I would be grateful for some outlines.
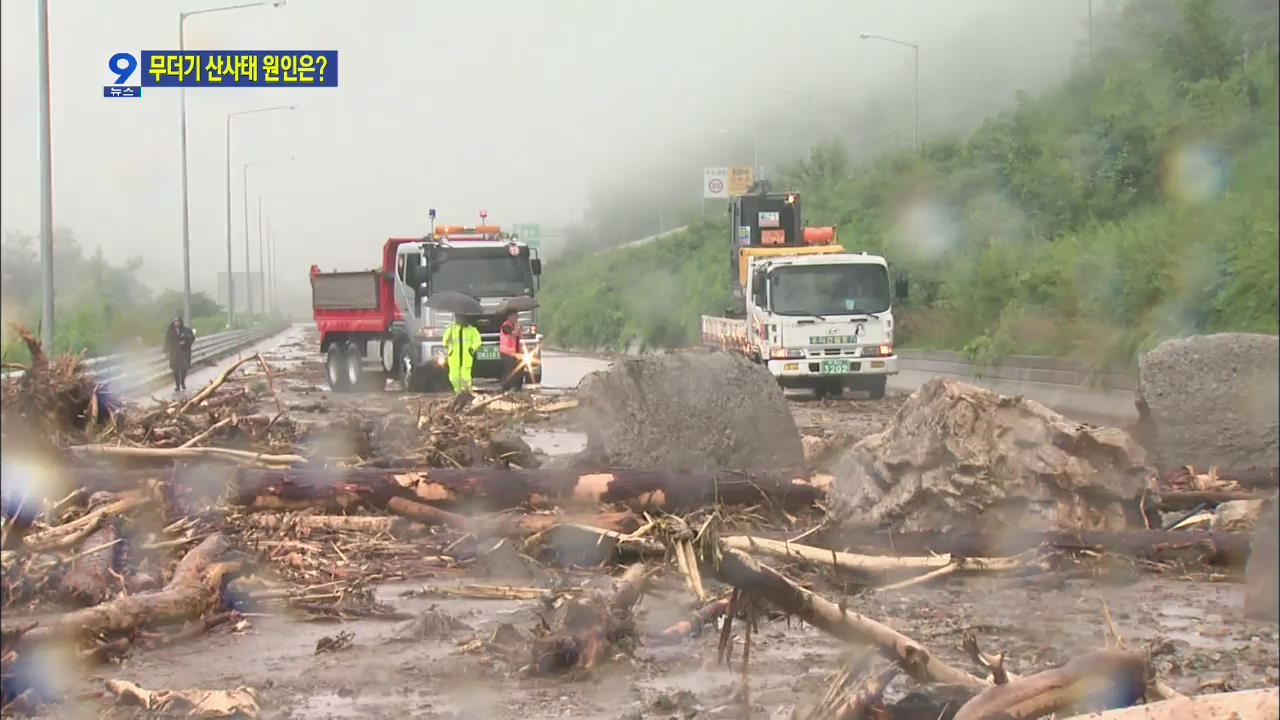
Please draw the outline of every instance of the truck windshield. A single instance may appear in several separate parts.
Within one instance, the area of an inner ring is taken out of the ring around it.
[[[864,264],[838,264],[834,265],[794,266],[777,268],[770,275],[772,293],[770,310],[779,315],[811,315],[825,316],[884,312],[890,307],[889,281],[886,268],[880,265]]]
[[[526,255],[511,256],[505,248],[465,249],[450,249],[444,263],[436,269],[431,278],[432,293],[447,290],[459,292],[475,297],[507,297],[523,295],[532,295],[534,290],[529,259]]]

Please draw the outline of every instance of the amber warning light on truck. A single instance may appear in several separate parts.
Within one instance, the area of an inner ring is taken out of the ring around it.
[[[141,97],[142,87],[210,88],[215,87],[338,87],[338,52],[334,50],[202,51],[142,51],[136,55],[126,52],[115,53],[107,60],[107,67],[114,79],[111,84],[104,86],[104,97]]]

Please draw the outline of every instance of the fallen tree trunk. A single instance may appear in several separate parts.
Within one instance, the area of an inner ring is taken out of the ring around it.
[[[766,600],[783,610],[843,640],[876,646],[885,657],[900,663],[905,671],[918,681],[934,681],[982,689],[989,686],[988,682],[946,664],[917,642],[893,629],[874,620],[850,611],[798,585],[772,568],[762,565],[745,553],[720,545],[718,554],[709,558],[705,552],[699,559],[703,573],[713,574],[723,582]]]
[[[23,548],[30,551],[42,551],[69,547],[79,544],[96,531],[101,525],[112,517],[151,503],[151,499],[137,493],[111,502],[74,520],[40,532],[30,533],[23,537]]]
[[[1280,482],[1280,467],[1258,467],[1211,469],[1204,468],[1205,473],[1196,473],[1196,468],[1182,467],[1165,469],[1158,474],[1161,487],[1180,487],[1186,485],[1195,486],[1196,475],[1210,476],[1219,482],[1233,482],[1242,487],[1262,489],[1276,489]]]
[[[48,624],[37,627],[23,636],[23,642],[36,642],[50,638],[79,638],[88,635],[109,635],[127,632],[146,625],[199,617],[218,605],[224,580],[239,571],[239,563],[217,561],[230,545],[221,534],[215,533],[206,538],[180,560],[169,583],[161,590],[129,596],[121,596],[101,604],[63,614]]]
[[[402,518],[386,516],[318,515],[300,515],[260,513],[248,516],[246,520],[250,526],[270,530],[295,529],[362,532],[367,533],[377,533],[402,534],[414,525]]]
[[[622,504],[637,510],[684,511],[718,504],[771,506],[794,512],[810,507],[826,493],[805,479],[776,476],[757,476],[728,472],[708,473],[632,470],[582,474],[568,470],[536,470],[481,467],[436,469],[414,471],[373,469],[291,470],[241,469],[236,475],[231,495],[234,503],[247,506],[260,496],[312,501],[331,499],[343,494],[410,497],[445,507],[478,510],[503,510],[523,506],[595,506],[601,504]]]
[[[647,538],[635,538],[618,531],[587,522],[573,522],[565,520],[527,537],[522,550],[543,562],[563,567],[575,566],[594,567],[610,561],[618,561],[624,556],[635,558],[662,558],[667,552],[662,544]]]
[[[169,461],[183,459],[225,459],[245,463],[251,463],[269,466],[286,466],[303,464],[307,462],[306,458],[293,454],[269,454],[228,448],[208,447],[156,448],[102,445],[80,445],[67,448],[72,454],[87,457],[138,459]]]
[[[110,597],[112,591],[108,583],[109,571],[115,568],[122,540],[116,523],[109,522],[86,537],[84,543],[86,551],[72,561],[72,566],[61,579],[60,590],[63,601],[81,607],[100,603]]]
[[[725,614],[729,607],[730,599],[725,597],[713,601],[699,608],[689,619],[681,620],[656,633],[649,636],[649,642],[656,644],[667,644],[676,642],[700,630],[702,626],[717,619]]]
[[[1095,531],[1075,533],[1029,533],[987,534],[925,532],[891,533],[874,530],[838,528],[824,533],[823,545],[845,548],[854,552],[922,555],[932,553],[945,553],[965,557],[994,557],[1015,555],[1046,544],[1059,549],[1085,549],[1109,552],[1151,560],[1192,559],[1218,566],[1243,567],[1249,556],[1250,536],[1245,533],[1145,530],[1115,532]]]
[[[1145,688],[1146,662],[1142,656],[1122,650],[1105,650],[1085,654],[1075,658],[1062,667],[1044,671],[989,688],[973,698],[960,708],[952,720],[979,720],[1036,718],[1071,707],[1094,705],[1126,706],[1142,696]]]
[[[682,511],[718,504],[776,507],[792,512],[808,508],[825,499],[826,478],[810,479],[780,475],[753,475],[730,472],[696,472],[631,470],[585,473],[570,470],[510,469],[501,467],[402,469],[365,468],[293,469],[206,467],[181,467],[172,471],[176,485],[208,488],[213,482],[228,485],[233,504],[251,506],[256,498],[271,496],[297,508],[336,503],[344,496],[388,497],[396,495],[430,502],[439,506],[494,511],[526,506],[592,506],[600,504],[623,504],[638,510]],[[67,468],[64,472],[70,483],[92,490],[120,491],[141,486],[146,479],[156,477],[156,471],[82,467]],[[128,455],[134,450],[150,451],[139,456],[171,459],[232,453],[233,459],[248,460],[258,458],[270,465],[303,458],[295,455],[265,455],[219,448],[114,448],[90,450],[86,449],[79,452]]]
[[[1274,687],[1217,694],[1178,698],[1143,705],[1073,716],[1065,720],[1183,720],[1189,718],[1200,718],[1206,720],[1277,720],[1280,716],[1280,690]]]
[[[1272,496],[1266,493],[1242,491],[1174,491],[1161,493],[1159,507],[1162,512],[1173,512],[1190,510],[1199,506],[1214,506],[1227,502],[1242,500],[1265,500]]]
[[[854,554],[753,536],[726,536],[721,538],[726,547],[756,554],[764,554],[821,565],[825,565],[868,574],[883,574],[898,571],[932,570],[951,564],[951,557],[947,554],[928,556],[883,556]]]

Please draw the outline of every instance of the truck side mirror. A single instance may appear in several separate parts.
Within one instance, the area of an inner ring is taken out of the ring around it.
[[[905,300],[908,296],[908,281],[906,277],[901,277],[896,280],[895,294],[898,300]]]
[[[542,271],[542,266],[540,258],[535,258],[531,260],[531,271],[534,276],[540,276]]]

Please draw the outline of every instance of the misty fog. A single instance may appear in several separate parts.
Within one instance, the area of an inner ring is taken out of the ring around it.
[[[290,0],[283,8],[262,7],[191,17],[186,24],[188,49],[338,49],[341,75],[337,89],[199,89],[187,92],[193,289],[215,292],[217,272],[224,269],[224,135],[227,112],[295,102],[299,110],[236,117],[232,143],[232,239],[238,272],[243,262],[241,165],[292,155],[297,161],[265,164],[249,171],[250,236],[257,251],[257,197],[261,194],[279,245],[281,293],[303,300],[309,264],[356,269],[374,265],[383,238],[424,233],[430,206],[444,222],[473,222],[482,207],[497,224],[541,222],[545,234],[582,218],[593,188],[658,184],[658,197],[697,197],[702,164],[750,164],[754,135],[765,171],[794,160],[814,138],[841,135],[856,157],[911,141],[911,49],[857,38],[860,31],[881,34],[920,44],[920,136],[971,128],[980,118],[1011,103],[1016,89],[1034,90],[1063,78],[1085,49],[1088,0],[916,0],[912,2],[816,0],[787,3],[555,0],[484,2]],[[141,277],[154,288],[181,287],[178,90],[148,88],[141,100],[105,100],[98,89],[114,79],[105,64],[114,52],[177,48],[178,11],[218,5],[158,0],[61,0],[50,4],[54,225],[72,230],[89,253],[97,246],[111,262],[142,255]],[[40,225],[35,123],[35,3],[3,3],[3,230],[34,234]]]

